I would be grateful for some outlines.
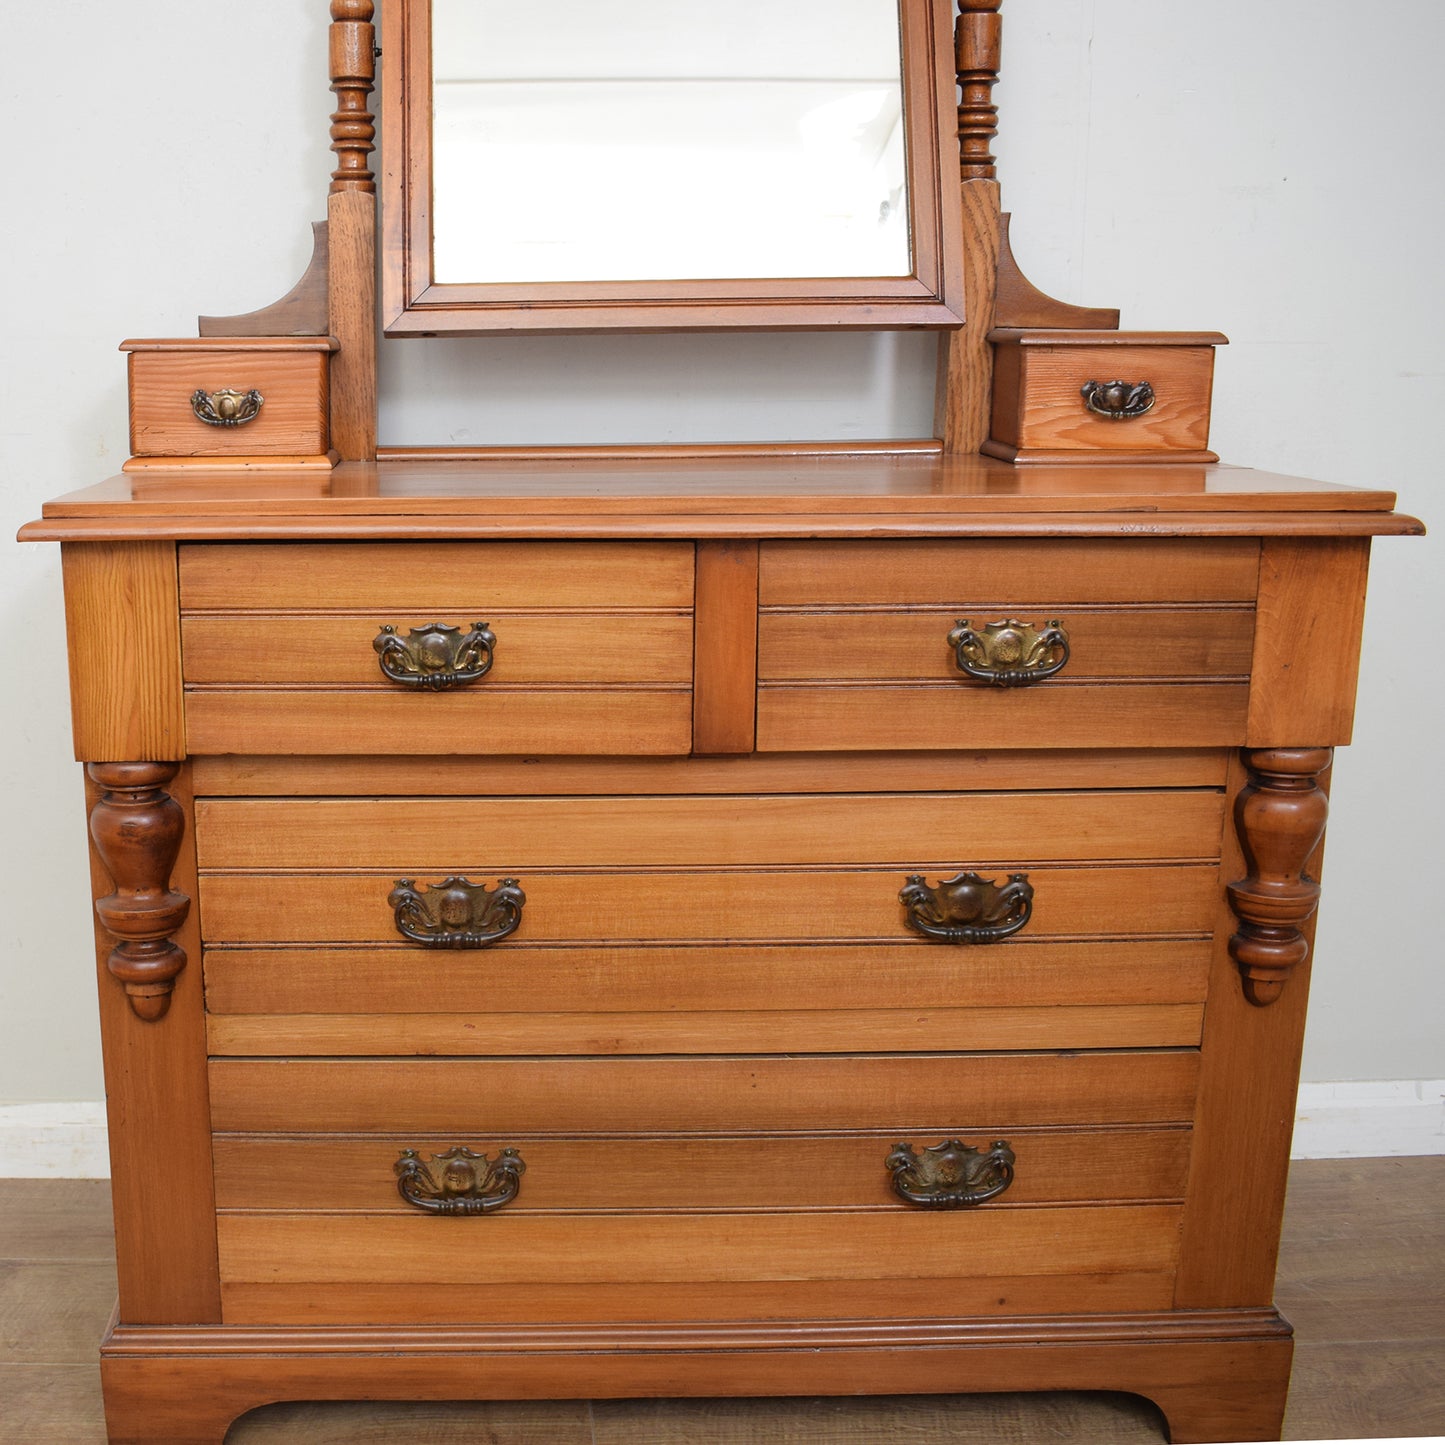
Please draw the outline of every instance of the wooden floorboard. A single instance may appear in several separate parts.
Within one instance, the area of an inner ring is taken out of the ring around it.
[[[1292,1170],[1276,1299],[1298,1330],[1295,1369],[1284,1434],[1294,1440],[1445,1435],[1445,1157],[1298,1162]],[[1052,1394],[841,1399],[519,1402],[461,1405],[280,1405],[253,1412],[231,1430],[228,1445],[379,1445],[404,1439],[436,1445],[853,1445],[1016,1445],[1043,1440],[1096,1445],[1155,1445],[1164,1435],[1154,1407],[1125,1395]],[[102,1445],[105,1440],[95,1351],[115,1296],[108,1188],[96,1181],[0,1181],[0,1445]]]

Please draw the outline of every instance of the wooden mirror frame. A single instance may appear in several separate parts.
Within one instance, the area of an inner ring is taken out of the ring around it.
[[[903,277],[547,283],[443,284],[432,279],[432,207],[431,0],[393,0],[383,8],[383,119],[381,304],[384,329],[389,337],[661,330],[946,328],[959,326],[964,318],[957,124],[953,0],[898,0],[902,32],[903,82],[913,275]]]

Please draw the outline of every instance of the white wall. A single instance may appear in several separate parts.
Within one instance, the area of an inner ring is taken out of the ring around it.
[[[1445,9],[1431,0],[1376,0],[1367,33],[1356,0],[1222,0],[1142,6],[1115,0],[1008,0],[1002,167],[1019,256],[1038,285],[1067,299],[1123,306],[1127,327],[1223,328],[1235,341],[1221,356],[1214,439],[1230,460],[1399,489],[1402,507],[1441,520],[1425,481],[1445,403],[1437,340],[1445,331],[1436,253],[1444,222],[1437,151],[1445,106],[1431,60],[1445,49]],[[1,209],[0,532],[37,515],[43,499],[114,472],[127,452],[122,337],[193,334],[195,314],[241,311],[273,301],[299,276],[309,253],[309,221],[323,214],[326,173],[325,3],[252,0],[242,24],[221,8],[135,0],[123,7],[81,0],[72,5],[12,7],[0,121],[10,139],[7,205]],[[925,434],[930,428],[932,343],[927,337],[701,336],[394,343],[385,348],[388,440],[504,442]],[[1442,681],[1432,634],[1443,604],[1438,544],[1387,540],[1377,550],[1355,748],[1341,754],[1305,1076],[1314,1080],[1440,1078],[1445,985],[1436,930],[1442,783],[1429,748],[1440,726]],[[11,640],[0,672],[0,751],[6,824],[0,838],[0,1102],[100,1098],[79,774],[70,757],[57,549],[0,545],[0,604]]]

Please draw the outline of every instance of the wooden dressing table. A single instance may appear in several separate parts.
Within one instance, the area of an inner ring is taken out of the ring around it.
[[[1332,749],[1349,741],[1370,538],[1420,532],[1390,496],[1207,462],[1209,335],[1128,337],[1113,316],[1042,297],[1011,263],[991,156],[998,5],[967,0],[947,67],[951,6],[903,0],[904,91],[913,158],[915,273],[884,303],[850,280],[813,297],[788,284],[715,283],[711,296],[592,294],[557,302],[551,326],[715,324],[730,305],[751,325],[924,325],[942,329],[938,437],[909,443],[450,451],[376,447],[371,5],[332,3],[337,172],[314,267],[292,295],[257,316],[204,322],[202,341],[130,344],[136,458],[121,476],[56,501],[21,536],[63,543],[77,757],[87,765],[121,1300],[101,1357],[112,1442],[220,1442],[234,1417],[268,1401],[1110,1389],[1156,1400],[1176,1442],[1278,1438],[1289,1377],[1290,1329],[1271,1306]],[[443,295],[417,272],[425,4],[387,10],[388,135],[403,137],[381,223],[385,321],[395,330],[529,329],[546,308]],[[1158,400],[1140,406],[1143,356]]]

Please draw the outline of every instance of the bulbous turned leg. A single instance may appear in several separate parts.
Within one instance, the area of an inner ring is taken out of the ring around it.
[[[1252,777],[1236,801],[1235,819],[1249,875],[1227,887],[1230,905],[1240,924],[1230,941],[1230,952],[1241,971],[1245,994],[1250,1002],[1263,1007],[1276,1001],[1292,971],[1308,957],[1309,945],[1302,930],[1319,903],[1320,885],[1303,870],[1323,837],[1328,810],[1327,797],[1319,785],[1319,777],[1329,768],[1333,752],[1328,748],[1247,750],[1243,757]]]
[[[92,763],[86,770],[103,791],[90,816],[90,832],[100,857],[115,884],[115,891],[94,904],[104,927],[119,939],[107,962],[110,973],[123,984],[134,1013],[148,1021],[156,1021],[167,1013],[175,980],[187,963],[185,952],[171,940],[188,916],[190,897],[170,889],[171,873],[178,855],[185,824],[183,808],[163,789],[179,771],[175,763]]]

